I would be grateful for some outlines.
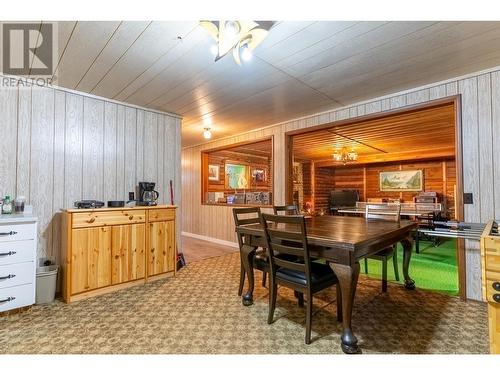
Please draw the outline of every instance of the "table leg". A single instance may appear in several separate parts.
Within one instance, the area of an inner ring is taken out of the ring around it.
[[[356,289],[360,268],[360,264],[357,262],[352,266],[335,263],[330,263],[331,267],[337,276],[341,288],[342,304],[342,314],[343,332],[341,338],[341,347],[344,353],[351,354],[361,353],[361,351],[357,344],[358,340],[352,331],[351,323],[352,315],[352,311]]]
[[[253,304],[254,277],[253,264],[253,258],[255,253],[256,247],[247,246],[243,246],[240,250],[241,261],[246,272],[247,277],[248,281],[248,290],[243,294],[242,299],[242,304],[245,306],[249,306]]]
[[[415,289],[415,284],[414,280],[411,279],[409,275],[409,267],[412,251],[412,242],[411,237],[409,237],[401,241],[401,243],[403,247],[404,252],[403,257],[403,273],[405,281],[404,285],[406,289],[410,289],[411,290]]]

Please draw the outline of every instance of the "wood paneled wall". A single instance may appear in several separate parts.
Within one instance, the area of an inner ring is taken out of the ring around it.
[[[128,200],[128,191],[135,191],[138,180],[157,181],[157,189],[160,193],[160,201],[170,203],[169,180],[173,180],[178,203],[180,196],[181,119],[164,113],[150,111],[56,88],[23,86],[21,87],[0,87],[0,128],[2,132],[2,145],[0,149],[0,195],[25,196],[29,204],[33,205],[39,220],[38,257],[52,256],[58,259],[60,250],[60,236],[59,209],[73,207],[73,202],[82,199],[113,200]]]
[[[183,178],[183,218],[182,225],[183,231],[199,235],[232,242],[236,241],[230,207],[206,206],[200,204],[201,175],[200,170],[201,150],[242,142],[274,135],[274,182],[275,204],[285,204],[285,163],[287,152],[284,138],[286,132],[341,120],[389,110],[460,94],[461,100],[464,192],[473,192],[474,204],[465,206],[465,220],[473,222],[485,222],[493,217],[500,218],[500,162],[494,162],[500,160],[500,132],[500,67],[490,72],[474,74],[401,92],[298,119],[196,146],[184,148],[182,152]],[[479,243],[467,241],[466,257],[467,297],[481,300],[481,275]]]
[[[450,219],[454,219],[454,188],[456,181],[455,160],[446,160],[424,161],[416,163],[387,163],[375,165],[368,165],[365,167],[343,167],[333,168],[329,167],[317,168],[315,173],[316,179],[315,210],[326,210],[330,190],[357,190],[360,195],[360,201],[365,201],[370,198],[384,198],[399,199],[405,202],[413,202],[413,197],[417,192],[383,192],[379,190],[379,173],[383,171],[408,170],[413,170],[418,169],[423,171],[424,191],[433,191],[438,193],[440,197],[440,202],[444,204],[447,215]]]

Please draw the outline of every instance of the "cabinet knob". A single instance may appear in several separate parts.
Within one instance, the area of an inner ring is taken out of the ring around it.
[[[129,218],[129,220],[133,220],[134,216],[132,215],[130,215]]]
[[[494,290],[499,291],[500,291],[500,282],[493,282],[492,286]]]
[[[88,220],[87,221],[88,223],[92,223],[95,222],[96,218],[95,220],[95,217],[92,217]]]
[[[494,301],[498,303],[500,303],[500,294],[494,294],[493,297]]]

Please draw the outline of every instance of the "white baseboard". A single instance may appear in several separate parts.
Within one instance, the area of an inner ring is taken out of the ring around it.
[[[226,246],[235,248],[239,248],[239,247],[238,243],[219,239],[211,237],[201,235],[187,232],[181,232],[181,235],[188,237],[194,238],[211,242]]]

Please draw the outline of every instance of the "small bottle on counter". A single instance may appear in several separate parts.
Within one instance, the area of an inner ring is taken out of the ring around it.
[[[6,195],[3,201],[2,212],[2,214],[12,214],[12,202],[9,195]]]

